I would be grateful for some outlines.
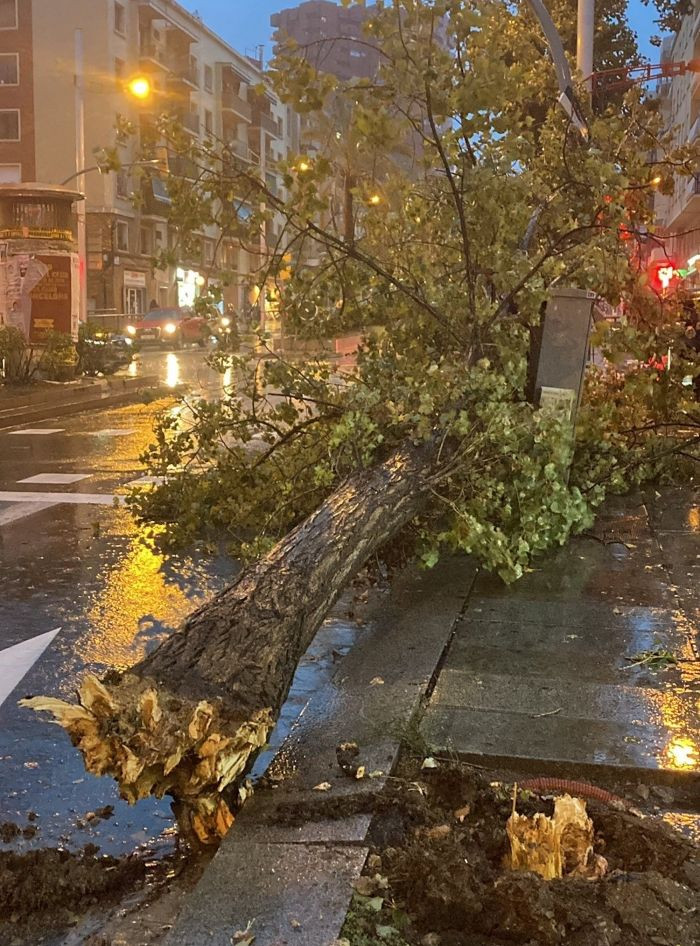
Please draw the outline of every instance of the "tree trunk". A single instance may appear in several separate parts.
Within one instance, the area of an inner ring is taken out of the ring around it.
[[[23,705],[51,712],[82,753],[89,772],[116,777],[122,797],[132,803],[151,794],[174,796],[181,814],[202,841],[225,834],[233,818],[220,792],[241,782],[267,738],[287,694],[298,663],[335,600],[369,557],[417,514],[429,491],[435,448],[430,446],[400,448],[384,463],[347,479],[316,511],[290,533],[260,562],[245,570],[233,584],[187,618],[184,626],[125,674],[110,673],[101,681],[88,676],[80,687],[78,705],[42,696],[22,701]]]

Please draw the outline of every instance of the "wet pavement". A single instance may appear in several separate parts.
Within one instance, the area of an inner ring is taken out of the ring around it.
[[[697,591],[700,568],[700,493],[687,488],[608,502],[591,535],[578,537],[509,589],[486,575],[478,579],[447,656],[423,724],[423,733],[434,748],[452,750],[464,757],[526,767],[542,775],[567,765],[572,772],[590,777],[597,770],[630,771],[640,778],[667,779],[700,773],[700,612]],[[654,651],[661,659],[661,666],[649,658]]]
[[[132,808],[119,800],[113,782],[86,774],[80,757],[60,730],[15,703],[29,693],[70,698],[82,673],[127,667],[175,629],[187,614],[234,577],[237,565],[225,556],[184,555],[165,559],[144,545],[127,509],[114,503],[145,474],[139,456],[150,442],[155,413],[172,408],[175,402],[167,399],[147,403],[53,419],[0,435],[0,757],[0,821],[26,826],[29,812],[36,814],[36,835],[13,841],[14,849],[55,845],[78,848],[91,841],[107,853],[123,853],[142,845],[167,850],[174,826],[168,801],[147,800]],[[330,619],[300,666],[293,690],[272,743],[276,744],[298,716],[316,685],[331,671],[335,656],[348,651],[356,629],[339,619]],[[147,352],[133,370],[157,375],[173,386],[185,383],[196,396],[217,397],[222,378],[206,366],[200,351]],[[114,815],[104,820],[91,815],[106,805],[114,806]],[[270,752],[257,765],[258,774],[270,760]]]

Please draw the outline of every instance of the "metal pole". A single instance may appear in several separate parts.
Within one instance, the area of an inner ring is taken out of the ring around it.
[[[577,68],[585,80],[585,84],[589,92],[592,92],[593,55],[594,35],[595,0],[578,0],[577,39]]]
[[[74,75],[75,97],[76,174],[78,177],[85,167],[85,115],[84,92],[84,52],[83,33],[82,29],[75,29],[74,37],[75,77]],[[78,314],[79,322],[85,322],[87,318],[87,241],[86,218],[86,200],[77,201],[78,246],[79,264],[79,305]]]

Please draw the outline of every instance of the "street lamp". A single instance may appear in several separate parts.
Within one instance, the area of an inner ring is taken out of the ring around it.
[[[129,80],[126,85],[126,92],[135,99],[140,102],[144,102],[152,97],[153,89],[152,82],[147,76],[141,75],[136,75]]]

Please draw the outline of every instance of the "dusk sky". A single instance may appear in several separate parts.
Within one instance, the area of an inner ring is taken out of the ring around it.
[[[265,47],[265,59],[269,57],[271,51],[269,18],[271,14],[283,8],[298,5],[292,0],[180,0],[183,6],[192,11],[197,11],[205,23],[226,39],[233,47],[243,52],[262,43]],[[653,25],[653,13],[638,0],[630,0],[630,15],[632,23],[638,33],[642,50],[650,57],[651,61],[658,61],[659,51],[648,46],[648,38],[656,31]]]

